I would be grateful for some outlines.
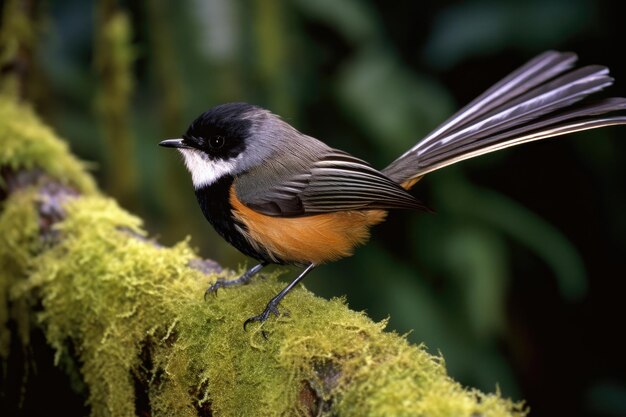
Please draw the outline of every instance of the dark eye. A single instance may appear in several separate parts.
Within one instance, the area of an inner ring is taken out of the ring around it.
[[[218,136],[213,136],[209,139],[208,143],[210,148],[214,150],[216,150],[222,148],[225,142],[225,138],[222,136],[216,135]]]

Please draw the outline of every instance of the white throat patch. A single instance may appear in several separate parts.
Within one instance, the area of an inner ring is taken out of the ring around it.
[[[194,187],[196,189],[212,184],[220,178],[234,172],[237,158],[228,161],[220,160],[212,160],[199,151],[191,149],[178,149],[184,158],[185,165],[191,174]]]

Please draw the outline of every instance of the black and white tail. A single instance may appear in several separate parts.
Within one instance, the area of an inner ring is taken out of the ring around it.
[[[583,130],[626,123],[626,115],[609,113],[626,110],[626,98],[609,98],[592,101],[582,99],[611,85],[613,81],[606,67],[594,65],[573,69],[577,58],[576,54],[548,51],[536,57],[493,86],[455,114],[387,167],[382,172],[397,183],[409,188],[424,174],[466,159],[519,144]]]

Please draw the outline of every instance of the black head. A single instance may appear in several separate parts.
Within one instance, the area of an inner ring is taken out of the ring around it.
[[[173,139],[162,141],[161,146],[177,148],[183,156],[187,167],[191,174],[194,185],[197,188],[207,185],[226,175],[236,175],[257,164],[265,158],[271,151],[272,147],[267,148],[264,144],[266,138],[272,137],[263,126],[272,126],[271,121],[280,119],[268,111],[259,107],[245,103],[229,103],[214,107],[205,112],[193,121],[181,139]]]
[[[245,103],[228,103],[211,108],[202,114],[191,123],[186,132],[182,137],[184,145],[203,151],[213,160],[228,160],[238,157],[246,148],[246,139],[249,135],[253,117],[263,110],[258,107]]]

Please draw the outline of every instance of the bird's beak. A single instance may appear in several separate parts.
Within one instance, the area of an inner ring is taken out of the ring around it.
[[[164,140],[159,143],[159,146],[174,148],[190,148],[189,146],[185,144],[181,138],[176,138],[178,139],[170,139]]]

